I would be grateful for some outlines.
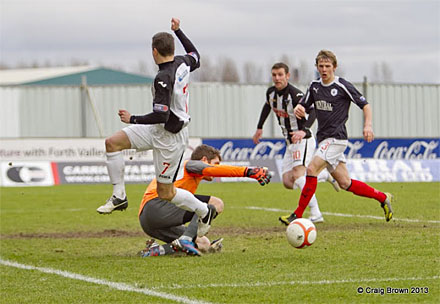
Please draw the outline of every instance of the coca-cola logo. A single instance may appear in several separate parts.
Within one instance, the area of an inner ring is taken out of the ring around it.
[[[273,143],[274,142],[264,141],[259,143],[254,147],[234,147],[234,143],[231,141],[226,141],[220,149],[221,155],[223,160],[246,160],[265,159],[269,159],[282,158],[282,154],[281,152],[285,147],[285,143],[281,141]]]
[[[389,147],[389,143],[387,141],[383,141],[383,142],[379,144],[374,153],[373,158],[382,159],[434,159],[438,156],[433,152],[440,142],[432,141],[428,142],[424,141],[414,141],[411,145],[407,146]]]
[[[438,150],[439,140],[418,140],[402,142],[402,140],[396,139],[382,140],[376,146],[372,144],[367,144],[363,141],[360,140],[349,142],[346,151],[347,158],[354,159],[365,158],[386,159],[390,160],[395,159],[435,159],[440,157]]]

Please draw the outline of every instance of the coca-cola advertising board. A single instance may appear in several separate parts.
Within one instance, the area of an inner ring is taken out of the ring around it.
[[[403,159],[409,160],[416,159],[435,159],[440,158],[440,138],[413,138],[411,139],[377,139],[370,143],[368,143],[362,139],[350,139],[348,146],[345,152],[347,158],[359,159],[363,158],[386,159],[386,160]],[[203,143],[214,147],[220,150],[223,159],[230,161],[246,160],[265,159],[282,159],[285,151],[286,145],[285,141],[281,139],[266,139],[255,145],[251,139],[203,139]]]

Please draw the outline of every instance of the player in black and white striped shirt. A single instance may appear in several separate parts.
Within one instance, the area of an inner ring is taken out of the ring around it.
[[[302,189],[305,183],[305,176],[306,166],[312,158],[316,144],[312,133],[309,129],[312,125],[315,119],[315,114],[313,110],[307,119],[297,119],[294,114],[294,109],[304,95],[300,90],[292,85],[288,82],[290,75],[288,66],[283,63],[275,63],[271,70],[273,86],[269,87],[266,93],[266,102],[264,103],[256,131],[253,137],[254,144],[258,144],[262,136],[264,123],[272,110],[277,118],[286,142],[286,151],[284,155],[282,166],[282,178],[285,188],[292,190],[298,188]],[[315,222],[321,222],[324,220],[315,196],[313,196],[309,204],[311,215],[310,219]],[[338,192],[339,187],[327,170],[323,170],[318,178],[321,181],[330,181]],[[300,130],[304,130],[304,139],[296,144],[292,143],[292,132]],[[284,223],[283,217],[279,219]]]
[[[301,195],[297,209],[290,215],[289,221],[302,217],[304,211],[316,190],[317,182],[317,177],[320,171],[327,168],[342,188],[357,195],[375,199],[380,203],[384,211],[386,221],[390,221],[393,215],[391,204],[393,197],[390,193],[384,193],[373,188],[361,181],[351,179],[345,164],[346,160],[344,154],[348,141],[348,137],[345,124],[348,119],[349,109],[352,102],[362,109],[364,114],[364,122],[363,133],[365,141],[370,142],[375,138],[372,127],[372,110],[365,98],[350,82],[334,75],[337,65],[336,57],[331,51],[321,50],[316,58],[316,67],[321,77],[311,83],[304,98],[294,110],[295,114],[298,118],[305,117],[307,111],[315,110],[318,122],[318,128],[317,135],[319,144],[316,153],[307,168],[306,182]],[[302,139],[302,134],[298,132],[291,137],[295,142]]]
[[[185,49],[188,54],[181,56],[174,56],[175,47],[173,35],[165,32],[157,33],[152,40],[152,53],[155,63],[160,67],[153,84],[153,111],[145,115],[131,115],[127,110],[119,110],[119,115],[122,122],[132,124],[106,139],[107,164],[110,180],[113,185],[113,194],[104,205],[100,206],[97,211],[102,214],[108,214],[115,210],[125,210],[128,204],[125,192],[124,177],[124,162],[121,151],[125,149],[136,149],[137,151],[152,150],[157,182],[157,193],[160,198],[171,202],[182,209],[196,213],[199,217],[199,236],[203,236],[209,228],[211,220],[217,214],[214,205],[208,205],[200,201],[189,191],[175,188],[174,184],[181,161],[188,142],[188,133],[187,126],[190,120],[188,112],[188,87],[190,73],[200,66],[200,55],[195,47],[180,28],[180,20],[173,18],[171,22],[171,28]]]

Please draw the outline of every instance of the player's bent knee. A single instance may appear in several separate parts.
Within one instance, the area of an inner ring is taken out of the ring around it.
[[[176,194],[173,184],[164,184],[158,183],[157,186],[157,193],[159,198],[164,200],[171,201],[174,197]]]
[[[351,179],[344,179],[342,180],[337,180],[337,181],[339,185],[342,189],[346,190],[350,187],[351,183]]]
[[[317,176],[318,174],[317,175],[317,170],[314,169],[316,168],[311,167],[309,168],[307,168],[306,173],[308,176]]]
[[[283,185],[286,189],[290,189],[289,190],[293,188],[293,182],[289,179],[284,179],[283,177]]]
[[[122,149],[122,148],[118,142],[117,138],[113,136],[112,137],[106,138],[105,141],[106,152],[114,152],[121,151]]]
[[[291,189],[290,190],[294,187],[293,186],[295,179],[289,172],[285,173],[284,173],[282,177],[283,186],[287,189]]]
[[[222,213],[224,209],[224,205],[223,201],[219,198],[212,196],[211,197],[208,203],[215,206],[217,213]]]
[[[158,191],[158,197],[163,200],[171,201],[173,199],[174,195],[173,195],[169,192],[168,191],[164,191],[162,192]]]
[[[306,167],[302,166],[297,166],[292,169],[291,180],[293,184],[298,178],[299,178],[305,175],[306,171]]]
[[[106,152],[115,152],[114,149],[115,148],[113,143],[113,139],[110,137],[108,138],[106,138],[105,141]]]
[[[117,132],[111,136],[105,139],[106,152],[116,152],[121,151],[125,149],[130,149],[131,147],[131,143],[127,135],[124,131],[119,131]]]

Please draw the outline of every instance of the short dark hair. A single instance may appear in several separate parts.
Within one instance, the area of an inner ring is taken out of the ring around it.
[[[194,150],[191,155],[191,160],[201,160],[204,156],[210,161],[216,157],[218,157],[221,162],[221,155],[219,150],[213,147],[208,145],[203,144],[198,146],[194,149]]]
[[[276,63],[272,66],[272,70],[276,69],[280,69],[282,68],[284,69],[286,74],[289,73],[289,68],[285,63],[279,62],[277,63]]]
[[[174,55],[175,48],[174,39],[172,35],[168,33],[164,32],[160,32],[156,34],[155,34],[152,39],[152,49],[156,48],[160,55],[165,56]]]

